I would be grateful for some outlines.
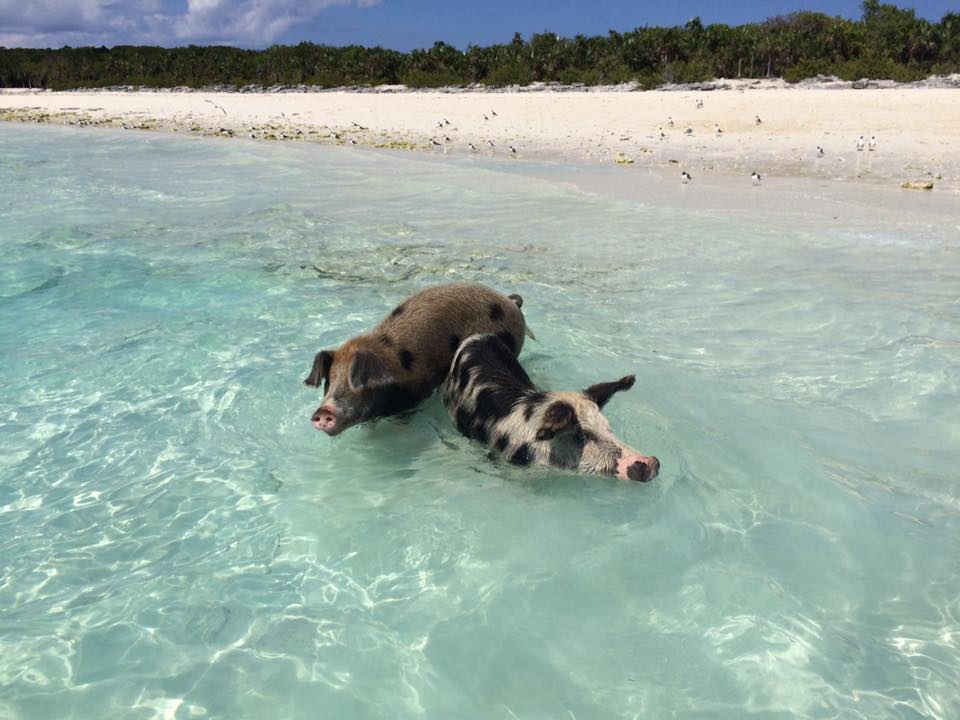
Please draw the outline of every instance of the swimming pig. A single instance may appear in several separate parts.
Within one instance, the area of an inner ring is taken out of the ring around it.
[[[636,378],[631,375],[616,381],[593,385],[581,392],[544,392],[535,387],[509,347],[497,335],[473,335],[464,340],[456,353],[449,373],[440,390],[445,405],[460,433],[494,448],[516,465],[538,464],[568,469],[583,473],[614,476],[624,480],[649,481],[656,477],[659,469],[657,457],[643,455],[621,443],[613,434],[601,410],[613,394],[632,387]]]
[[[519,354],[528,331],[521,311],[522,299],[519,295],[507,296],[483,285],[461,283],[430,287],[404,300],[372,331],[349,340],[338,348],[317,353],[305,384],[314,388],[324,383],[323,401],[312,417],[313,426],[332,436],[360,422],[396,414],[415,407],[441,383],[463,338],[476,333],[494,333],[511,355]]]

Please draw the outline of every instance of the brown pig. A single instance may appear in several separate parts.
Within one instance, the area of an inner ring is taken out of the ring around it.
[[[625,445],[616,438],[601,410],[614,393],[633,387],[635,379],[632,375],[614,381],[593,385],[582,391],[545,392],[536,388],[508,346],[496,335],[476,335],[465,339],[455,355],[450,371],[440,390],[445,406],[461,434],[485,444],[502,454],[514,465],[536,464],[563,468],[586,474],[613,476],[623,480],[648,481],[656,478],[661,464],[656,457],[643,455]]]
[[[304,382],[311,387],[324,386],[323,402],[312,416],[313,426],[332,436],[363,421],[394,415],[411,409],[428,396],[443,380],[462,339],[477,333],[493,333],[513,356],[519,354],[528,331],[521,311],[522,299],[519,295],[505,295],[479,284],[458,283],[430,287],[408,298],[400,304],[372,331],[350,339],[338,348],[317,353],[310,373]]]

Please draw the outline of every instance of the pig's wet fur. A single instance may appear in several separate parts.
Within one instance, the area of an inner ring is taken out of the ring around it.
[[[659,469],[659,461],[654,457],[647,457],[623,445],[613,434],[600,408],[617,392],[632,387],[635,377],[628,376],[616,381],[594,385],[581,392],[544,392],[534,385],[510,348],[495,334],[469,336],[460,346],[441,389],[444,404],[460,433],[490,447],[515,465],[543,465],[571,470],[582,473],[613,476],[638,481],[653,480]]]
[[[312,417],[314,426],[333,436],[360,422],[395,415],[414,408],[443,381],[462,339],[477,333],[493,334],[515,355],[521,351],[527,330],[520,307],[523,299],[518,295],[508,296],[479,284],[458,283],[427,288],[399,303],[375,329],[349,340],[338,348],[317,353],[310,373],[304,382],[311,387],[324,387],[323,401]]]

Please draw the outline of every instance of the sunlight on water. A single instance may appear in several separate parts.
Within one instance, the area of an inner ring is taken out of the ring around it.
[[[777,227],[584,195],[528,174],[523,167],[329,149],[0,125],[0,718],[668,718],[955,718],[960,716],[960,245],[924,239]],[[315,353],[369,327],[402,298],[427,284],[470,279],[523,295],[528,322],[538,335],[521,356],[535,382],[567,390],[636,372],[637,386],[607,406],[621,440],[662,460],[662,476],[649,486],[504,466],[456,434],[435,397],[409,422],[382,422],[330,440],[309,426],[318,396],[301,385]]]

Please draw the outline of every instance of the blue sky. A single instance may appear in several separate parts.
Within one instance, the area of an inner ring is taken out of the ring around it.
[[[226,44],[256,48],[276,43],[294,44],[303,41],[338,45],[357,44],[406,50],[429,46],[439,39],[461,48],[509,41],[516,31],[526,37],[535,32],[551,31],[565,36],[606,34],[609,29],[624,31],[645,25],[678,25],[697,15],[706,23],[740,24],[802,9],[855,18],[860,16],[860,0],[769,0],[765,2],[725,2],[718,0],[667,3],[648,0],[489,0],[485,2],[445,0],[0,0],[0,46],[51,47],[88,45],[151,44],[170,46],[189,44]],[[957,0],[920,0],[900,6],[914,8],[919,15],[937,21],[949,10],[957,11]]]

